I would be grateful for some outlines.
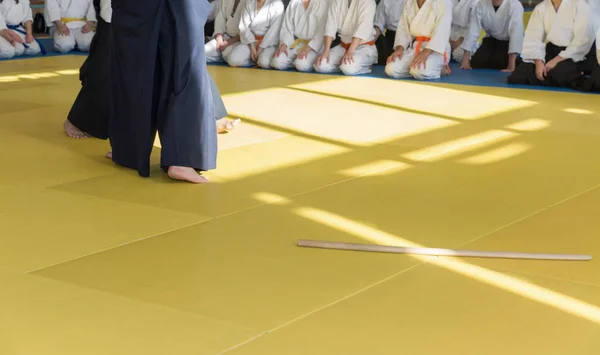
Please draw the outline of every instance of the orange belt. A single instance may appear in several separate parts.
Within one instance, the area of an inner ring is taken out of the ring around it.
[[[255,35],[256,43],[256,49],[258,50],[264,38],[264,36],[261,36]],[[254,68],[259,68],[258,64],[253,67]]]
[[[367,42],[359,44],[359,46],[361,46],[366,45],[371,46],[375,45],[375,41],[369,41],[371,42]],[[351,43],[347,43],[341,42],[341,46],[346,50],[350,47]]]
[[[259,36],[255,35],[256,43],[257,50],[258,48],[261,44],[264,38],[264,36]]]
[[[423,42],[428,42],[432,39],[430,37],[418,36],[415,39],[417,43],[415,49],[417,56],[420,52],[421,46]],[[448,73],[451,73],[447,56],[447,52],[445,51],[443,55],[446,66]]]

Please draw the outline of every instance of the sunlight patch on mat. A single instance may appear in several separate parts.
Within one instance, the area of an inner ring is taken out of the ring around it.
[[[378,160],[354,167],[342,170],[340,174],[350,177],[373,176],[383,176],[388,175],[409,169],[412,165],[405,163],[397,161],[391,160]]]
[[[279,139],[247,146],[242,149],[231,149],[219,153],[218,158],[217,169],[206,173],[208,177],[218,177],[223,181],[232,181],[267,173],[281,171],[311,162],[329,158],[351,151],[339,146],[298,137],[287,137]]]
[[[405,112],[391,108],[335,98],[323,95],[282,88],[276,88],[235,94],[226,95],[226,104],[232,116],[247,117],[271,125],[309,135],[325,138],[347,144],[366,146],[378,144],[458,124],[454,121],[426,115]]]
[[[341,78],[311,83],[292,85],[291,87],[345,97],[349,99],[366,100],[377,103],[426,114],[438,115],[444,117],[450,117],[463,120],[473,120],[485,118],[497,114],[521,109],[533,106],[536,102],[477,93],[422,84],[405,81],[386,79],[360,78]]]
[[[486,268],[467,263],[457,259],[443,257],[435,260],[432,264],[489,285],[567,313],[600,325],[600,308],[572,297],[536,285]],[[370,243],[385,245],[421,248],[423,246],[402,238],[348,219],[344,217],[325,211],[313,208],[299,208],[294,211],[298,215],[336,230],[341,231]],[[431,257],[416,255],[410,256],[425,262],[431,261]],[[337,251],[326,251],[333,253]]]
[[[0,76],[0,82],[16,82],[22,80],[20,79],[34,80],[53,77],[57,77],[61,75],[75,75],[79,74],[79,70],[61,70],[54,72],[47,72],[29,73],[14,75],[4,76]]]
[[[530,150],[533,147],[529,144],[523,143],[513,143],[467,158],[461,160],[460,163],[475,165],[480,165],[494,163],[508,159],[522,154]]]
[[[268,204],[283,205],[290,204],[291,200],[283,196],[266,192],[259,192],[252,194],[253,198],[263,203]]]
[[[519,134],[500,130],[490,130],[484,132],[454,140],[437,145],[421,149],[404,154],[403,157],[414,161],[421,161],[434,162],[449,157],[457,155],[476,149],[510,139],[518,135]]]
[[[506,126],[506,128],[518,131],[527,132],[537,131],[541,130],[550,126],[550,121],[536,118],[529,119]]]
[[[562,110],[563,111],[568,113],[581,114],[589,115],[595,113],[592,111],[584,109],[572,108],[567,108]]]

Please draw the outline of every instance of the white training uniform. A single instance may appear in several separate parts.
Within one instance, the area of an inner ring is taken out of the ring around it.
[[[469,30],[473,9],[476,4],[475,0],[452,0],[453,5],[452,14],[452,22],[450,38],[451,41],[455,41],[461,38],[466,38]],[[464,49],[459,45],[452,53],[452,59],[460,63],[464,55]]]
[[[46,0],[45,4],[44,15],[46,24],[49,28],[54,42],[54,48],[61,53],[66,53],[72,51],[76,47],[81,51],[89,51],[90,46],[95,33],[93,30],[86,33],[82,33],[82,29],[88,21],[97,22],[96,15],[92,0]],[[70,31],[70,35],[66,36],[61,35],[56,29],[54,22],[59,20],[66,24]]]
[[[587,0],[588,6],[589,4],[591,16],[593,23],[595,29],[600,29],[600,0]]]
[[[490,37],[502,41],[509,41],[509,49],[508,53],[514,53],[519,54],[522,52],[524,32],[523,15],[524,10],[523,6],[519,0],[504,0],[496,12],[494,8],[491,0],[480,0],[476,4],[472,14],[468,33],[464,38],[462,49],[468,51],[472,54],[477,50],[478,42],[482,29],[486,32],[486,37]]]
[[[559,8],[556,12],[551,0],[545,0],[534,8],[525,32],[522,55],[524,62],[532,63],[536,60],[545,60],[546,52],[546,41],[560,47],[567,47],[559,55],[564,58],[571,59],[576,63],[583,61],[593,45],[594,37],[594,31],[588,4],[583,0],[563,0]]]
[[[315,63],[314,68],[317,72],[324,73],[330,73],[340,71],[347,75],[356,75],[370,73],[372,69],[372,65],[376,63],[377,59],[377,49],[374,43],[375,31],[373,23],[376,10],[376,4],[374,0],[332,0],[328,13],[325,29],[325,36],[336,38],[338,32],[342,43],[329,51],[329,60],[323,60],[319,66]],[[351,43],[354,37],[361,40],[360,44],[356,49],[353,56],[354,63],[349,64],[341,63],[343,57],[346,53],[347,48]]]
[[[222,53],[217,51],[217,45],[216,36],[221,33],[223,40],[228,40],[239,35],[239,27],[241,15],[245,5],[245,0],[240,0],[236,8],[234,9],[236,0],[216,0],[213,4],[218,2],[218,6],[214,22],[214,33],[213,38],[205,44],[205,55],[208,63],[216,63],[226,61],[227,56],[231,53],[233,46],[228,46]]]
[[[328,8],[328,0],[310,0],[308,7],[304,8],[303,0],[292,0],[289,4],[286,10],[280,34],[280,45],[285,44],[287,47],[287,55],[283,53],[276,57],[273,57],[270,64],[274,69],[285,70],[289,69],[293,66],[300,71],[311,71],[315,60],[320,52],[322,51],[324,35],[324,30]],[[308,46],[313,50],[308,53],[306,58],[300,59],[296,59],[299,51],[306,46]]]
[[[12,31],[20,36],[25,41],[26,35],[20,32],[26,32],[23,26],[23,24],[29,21],[33,22],[32,13],[29,0],[20,0],[17,5],[14,0],[4,0],[0,5],[0,31],[9,29],[8,27],[19,26]],[[5,59],[11,58],[15,56],[26,55],[35,55],[40,53],[41,49],[38,43],[35,41],[23,44],[17,43],[13,46],[9,41],[0,36],[0,58]]]
[[[403,47],[404,51],[402,58],[387,64],[385,70],[387,75],[394,78],[411,77],[424,80],[439,79],[443,70],[447,67],[451,49],[449,44],[452,16],[452,3],[447,0],[426,0],[420,9],[417,4],[417,0],[407,0],[396,34],[394,48]],[[416,49],[418,45],[420,50],[429,49],[433,51],[427,59],[425,68],[410,68],[411,63],[417,54]],[[422,39],[420,44],[418,38]]]
[[[207,18],[207,22],[210,22],[215,20],[220,7],[221,1],[222,0],[212,0],[214,1],[210,1],[211,11],[208,16]]]
[[[111,23],[112,17],[112,4],[111,6],[112,1],[110,0],[100,0],[100,15],[103,20],[108,23]]]
[[[252,65],[250,44],[253,43],[257,44],[257,52],[260,47],[262,51],[257,61],[258,66],[262,68],[270,68],[270,61],[277,48],[279,41],[279,35],[283,20],[285,8],[282,0],[265,0],[263,5],[259,11],[256,11],[257,0],[247,0],[242,12],[239,27],[241,41],[231,46],[231,51],[227,56],[227,62],[230,66],[237,67],[246,67]]]
[[[377,6],[375,15],[374,20],[374,26],[378,28],[382,34],[385,30],[397,31],[398,25],[405,2],[405,0],[381,0]]]
[[[600,65],[600,29],[599,27],[596,37],[596,51],[598,64]]]

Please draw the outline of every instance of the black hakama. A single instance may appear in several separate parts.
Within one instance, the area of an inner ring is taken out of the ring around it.
[[[82,86],[78,95],[68,115],[68,119],[71,124],[83,132],[100,139],[108,139],[108,133],[109,99],[110,85],[109,79],[110,75],[109,64],[110,58],[111,24],[105,21],[100,15],[100,0],[94,0],[94,6],[98,15],[97,29],[91,44],[88,56],[80,69],[80,79]]]
[[[378,52],[378,65],[386,65],[388,57],[393,54],[394,50],[394,45],[396,32],[388,29],[378,37],[375,44]]]
[[[586,80],[583,86],[583,91],[592,92],[600,92],[600,66],[597,62],[595,66],[595,67],[591,73],[590,77],[586,79]]]
[[[580,67],[581,67],[582,72],[586,75],[590,75],[598,64],[596,45],[596,43],[595,42],[590,51],[586,57],[586,59],[582,62]]]
[[[140,176],[146,177],[150,175],[150,156],[157,130],[162,144],[161,167],[180,166],[204,171],[216,168],[217,146],[216,125],[210,79],[207,71],[204,49],[204,26],[212,7],[206,0],[113,0],[111,64],[111,109],[109,123],[109,132],[113,162],[137,170]]]
[[[498,39],[491,37],[487,37],[483,39],[481,46],[472,55],[470,63],[473,69],[491,69],[502,70],[508,68],[509,58],[509,41],[498,40]],[[515,64],[517,67],[521,62],[521,58],[517,57]]]
[[[583,72],[586,62],[575,63],[572,59],[566,59],[556,65],[554,69],[550,70],[547,74],[546,78],[541,82],[536,75],[536,65],[533,63],[528,63],[524,62],[517,66],[514,72],[507,79],[509,84],[533,85],[542,86],[547,86],[562,87],[581,90],[585,79]],[[553,59],[567,47],[560,47],[548,42],[546,46],[546,63]]]

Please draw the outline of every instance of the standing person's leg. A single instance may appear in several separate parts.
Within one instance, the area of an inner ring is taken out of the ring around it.
[[[112,150],[112,159],[117,164],[137,170],[140,175],[146,177],[150,174],[150,156],[155,137],[156,129],[155,115],[157,104],[154,98],[157,87],[156,79],[159,31],[164,20],[165,0],[146,0],[142,1],[120,0],[112,0],[112,25],[110,79],[110,108],[109,133]]]
[[[211,10],[210,5],[205,1],[189,0],[167,1],[165,19],[161,27],[159,49],[162,76],[157,125],[162,146],[161,159],[161,166],[168,169],[169,178],[197,183],[207,182],[195,170],[204,171],[216,169],[217,147],[216,122],[210,79],[206,65],[204,46],[204,24]]]
[[[91,136],[101,139],[108,139],[109,106],[110,98],[110,69],[109,65],[110,59],[110,47],[111,25],[99,18],[96,34],[91,43],[89,55],[80,70],[81,89],[74,103],[64,124],[66,134],[73,138],[85,138]]]

